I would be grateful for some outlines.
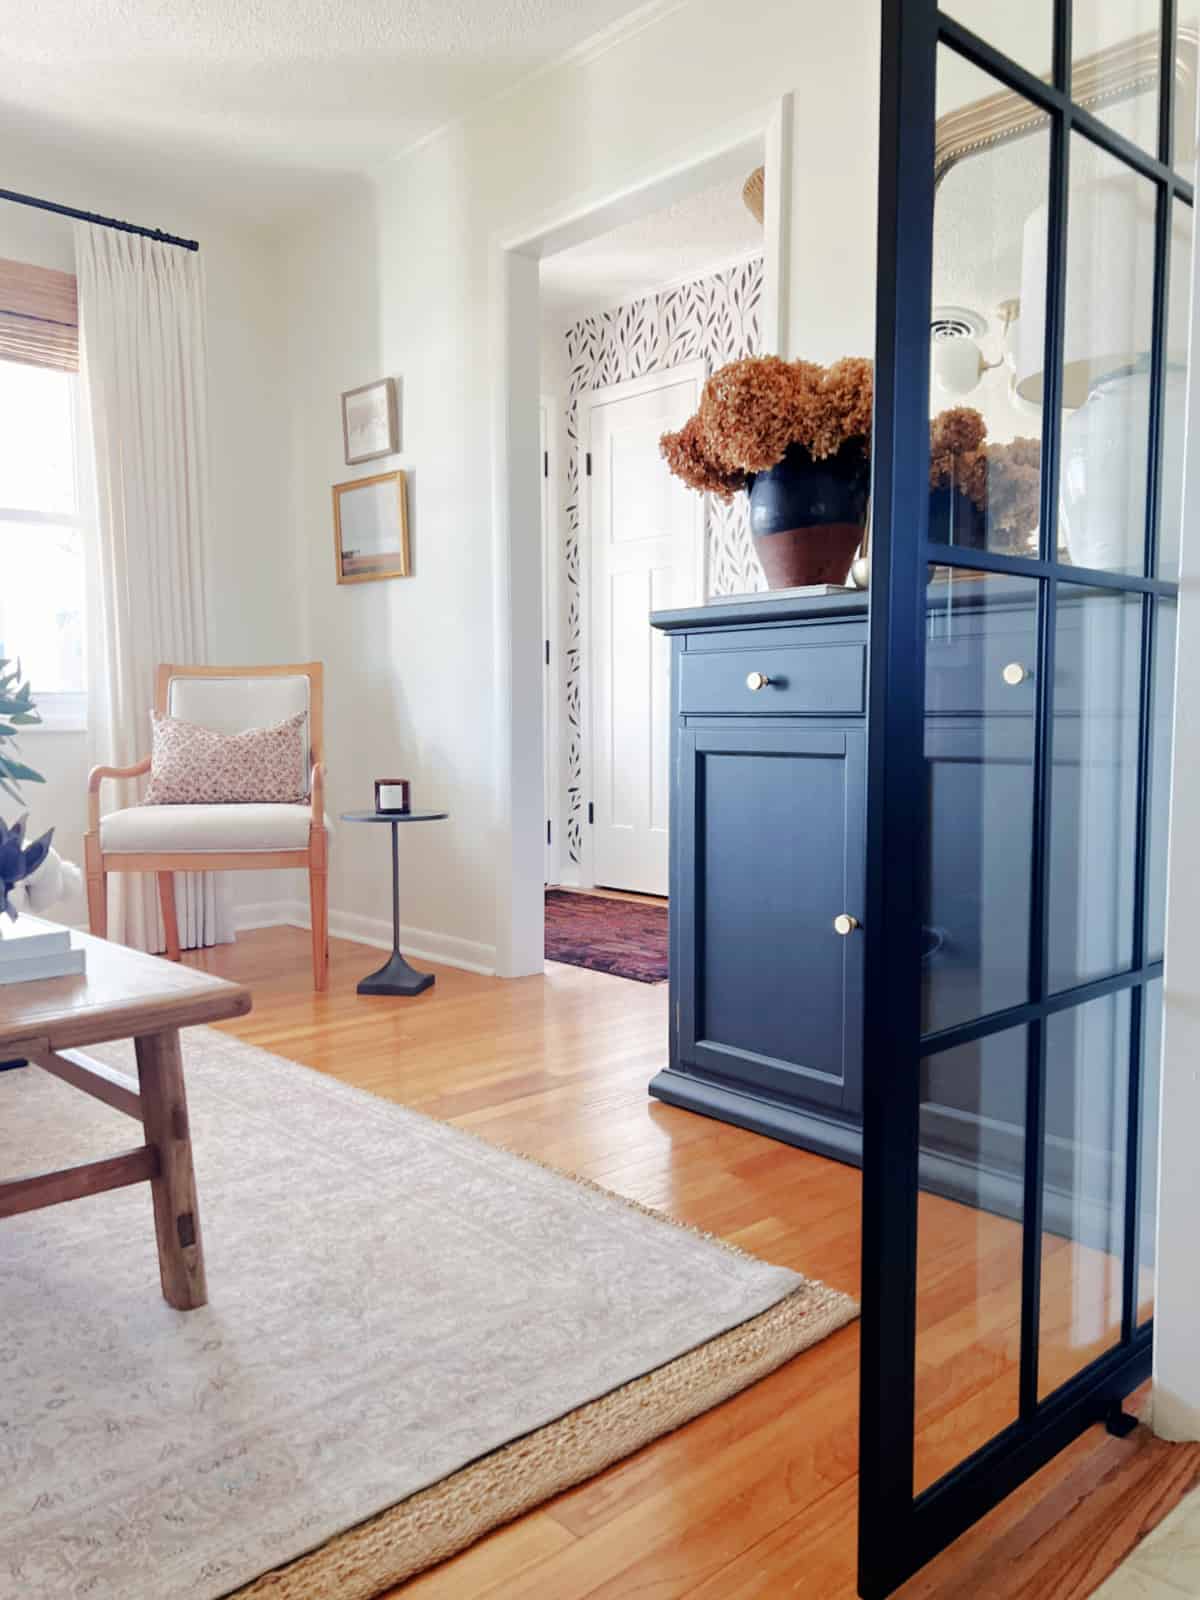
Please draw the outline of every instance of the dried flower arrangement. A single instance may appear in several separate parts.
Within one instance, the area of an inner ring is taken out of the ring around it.
[[[815,462],[831,457],[847,445],[861,452],[864,463],[869,455],[873,396],[871,362],[862,358],[844,358],[827,367],[803,360],[788,362],[776,356],[754,356],[731,362],[708,378],[698,412],[679,432],[663,434],[659,448],[672,473],[696,490],[712,492],[727,501],[756,475],[779,465],[791,445],[802,445]]]
[[[1022,436],[1007,444],[986,442],[986,422],[974,408],[958,407],[941,412],[930,424],[930,491],[957,489],[988,519],[988,544],[994,549],[1016,554],[1026,554],[1040,515],[1040,440]]]

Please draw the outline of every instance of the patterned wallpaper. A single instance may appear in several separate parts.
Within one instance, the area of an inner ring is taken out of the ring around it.
[[[586,799],[582,787],[583,754],[580,710],[583,625],[580,603],[578,406],[579,394],[704,358],[711,372],[730,360],[760,351],[760,314],[763,286],[763,260],[759,256],[714,274],[576,322],[565,333],[568,375],[563,520],[565,549],[563,749],[565,794],[563,811],[569,862],[579,864]],[[738,495],[729,506],[706,495],[706,536],[709,597],[765,589],[766,585],[750,541],[745,495]]]

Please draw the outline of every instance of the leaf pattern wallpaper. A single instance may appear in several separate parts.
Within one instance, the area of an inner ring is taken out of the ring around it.
[[[586,803],[582,782],[584,758],[581,709],[584,624],[580,601],[578,408],[580,394],[704,358],[711,373],[728,361],[760,352],[760,317],[764,273],[762,257],[754,257],[724,270],[575,322],[565,332],[568,379],[566,402],[562,526],[564,531],[563,704],[564,797],[562,810],[569,864],[579,865]],[[746,497],[738,494],[729,506],[707,495],[705,517],[709,597],[763,590],[766,586],[750,540]]]

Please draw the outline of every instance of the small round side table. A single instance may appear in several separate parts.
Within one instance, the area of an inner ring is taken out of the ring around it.
[[[340,814],[344,822],[392,824],[392,881],[393,947],[392,954],[384,966],[360,981],[357,986],[357,993],[414,996],[433,986],[436,975],[416,971],[404,958],[399,949],[399,860],[398,829],[400,824],[444,820],[450,815],[444,811],[415,810],[402,814],[382,813],[374,811],[354,811]]]

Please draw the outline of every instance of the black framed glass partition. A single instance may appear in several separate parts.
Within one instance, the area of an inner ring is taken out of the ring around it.
[[[859,1593],[883,1597],[1093,1422],[1121,1425],[1120,1400],[1149,1373],[1166,842],[1192,246],[1196,25],[1169,0],[1070,1],[884,0],[869,746]]]

